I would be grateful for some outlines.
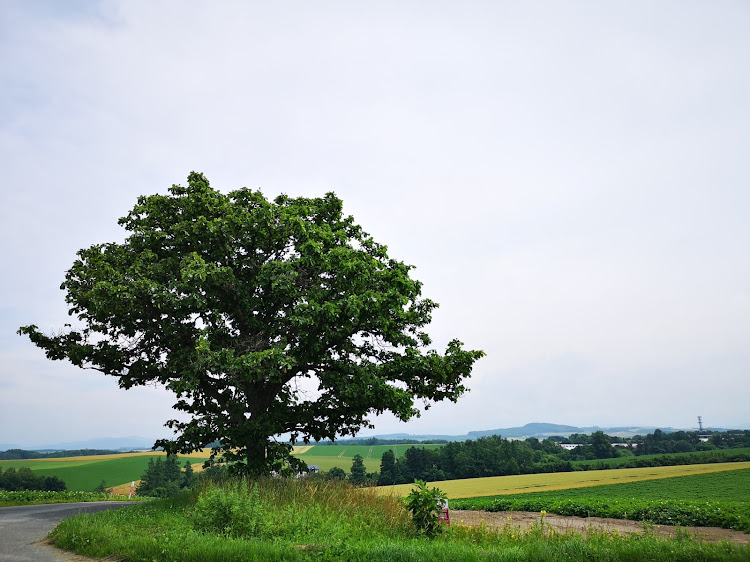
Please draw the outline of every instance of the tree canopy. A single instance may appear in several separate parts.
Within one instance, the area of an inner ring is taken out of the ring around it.
[[[79,251],[62,284],[70,314],[78,320],[58,333],[45,334],[34,324],[19,328],[53,360],[68,360],[75,365],[117,377],[122,388],[158,383],[176,393],[175,409],[190,414],[190,420],[167,420],[176,437],[155,443],[171,453],[189,453],[217,440],[221,444],[212,454],[251,474],[289,468],[291,446],[275,437],[290,434],[291,442],[332,439],[371,426],[368,415],[390,412],[403,421],[420,414],[415,402],[455,401],[466,390],[463,384],[483,351],[465,350],[458,340],[450,341],[443,355],[429,348],[431,341],[425,329],[437,304],[421,296],[421,283],[409,277],[412,267],[389,257],[385,246],[378,244],[342,210],[342,201],[331,192],[320,198],[293,198],[283,195],[270,202],[258,191],[241,188],[225,195],[211,187],[204,175],[192,172],[185,187],[173,185],[167,195],[142,196],[119,224],[130,233],[123,243],[101,243]]]

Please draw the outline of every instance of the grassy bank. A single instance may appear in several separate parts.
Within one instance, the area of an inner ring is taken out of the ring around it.
[[[128,501],[128,495],[111,495],[108,493],[84,492],[74,491],[56,492],[40,491],[0,491],[0,507],[61,503],[89,502],[104,501]],[[133,501],[140,499],[134,496]]]
[[[571,533],[561,534],[552,532],[541,523],[526,533],[509,528],[500,531],[454,526],[431,541],[417,535],[400,499],[376,494],[371,490],[355,489],[340,483],[319,483],[308,481],[266,480],[256,484],[235,481],[207,485],[199,492],[168,500],[155,501],[106,513],[76,516],[61,523],[52,534],[55,544],[85,555],[137,561],[158,559],[166,561],[259,560],[462,560],[635,560],[750,560],[750,548],[695,542],[687,534],[676,540],[646,535],[621,536],[608,533],[593,533],[587,538]]]

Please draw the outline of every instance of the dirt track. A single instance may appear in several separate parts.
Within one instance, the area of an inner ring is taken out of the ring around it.
[[[592,517],[587,518],[562,516],[553,514],[545,514],[544,519],[544,525],[559,532],[573,531],[585,534],[590,529],[612,531],[616,531],[622,534],[644,532],[644,525],[639,522],[633,521]],[[460,525],[478,526],[483,522],[489,528],[502,528],[508,524],[525,530],[540,519],[540,513],[511,511],[512,512],[498,512],[476,511],[450,510],[451,525]],[[750,534],[742,532],[712,527],[684,527],[680,529],[687,531],[698,540],[714,542],[725,541],[730,541],[736,544],[747,545],[750,541]],[[666,536],[674,536],[676,528],[671,526],[659,525],[650,528],[651,532]]]

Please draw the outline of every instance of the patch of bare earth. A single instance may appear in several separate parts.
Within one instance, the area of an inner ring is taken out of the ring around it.
[[[675,536],[677,527],[663,525],[645,526],[640,522],[625,520],[590,517],[586,518],[570,516],[562,516],[548,513],[544,515],[544,526],[562,533],[569,531],[585,534],[590,530],[616,532],[623,534],[648,532],[665,536]],[[450,510],[451,525],[479,526],[483,523],[488,528],[501,529],[507,525],[526,530],[539,521],[542,514],[535,512],[525,512],[513,511],[499,512]],[[743,532],[713,527],[680,527],[681,532],[687,532],[697,540],[712,542],[728,541],[741,545],[747,545],[750,541],[750,535]]]

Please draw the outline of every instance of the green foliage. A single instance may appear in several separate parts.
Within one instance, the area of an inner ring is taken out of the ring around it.
[[[445,494],[437,488],[428,488],[424,481],[417,480],[415,483],[416,488],[411,491],[405,500],[407,508],[411,513],[414,526],[419,534],[432,538],[436,536],[443,530],[443,526],[439,519],[442,508],[442,500],[446,499]]]
[[[263,479],[259,481],[232,479],[219,483],[207,483],[200,491],[192,516],[196,530],[205,533],[212,533],[230,537],[274,539],[317,540],[325,533],[343,540],[352,533],[363,533],[368,527],[374,531],[390,524],[393,532],[402,533],[408,526],[408,519],[399,501],[393,498],[384,498],[370,491],[355,488],[345,482],[306,478],[301,480],[279,479]]]
[[[322,560],[413,561],[434,560],[462,562],[483,561],[510,561],[605,560],[610,562],[640,560],[660,562],[686,561],[719,562],[750,560],[748,548],[729,544],[711,544],[693,540],[684,534],[676,540],[661,538],[650,534],[625,536],[608,533],[588,532],[586,538],[577,533],[523,532],[508,529],[494,530],[453,526],[431,541],[415,536],[403,505],[394,499],[378,497],[369,490],[353,488],[342,483],[326,484],[276,479],[257,482],[257,500],[266,512],[268,525],[263,531],[264,536],[233,536],[225,531],[204,531],[196,528],[195,511],[201,496],[181,495],[171,500],[157,500],[125,509],[72,517],[62,522],[51,534],[56,545],[90,557],[128,560],[135,562],[159,560],[165,562],[208,562],[232,560],[293,561]],[[250,494],[231,485],[241,497]]]
[[[127,495],[114,496],[107,493],[101,493],[74,491],[64,491],[60,492],[50,491],[0,491],[0,507],[22,505],[41,504],[64,503],[82,502],[105,501],[115,500],[120,501],[124,501],[129,499]]]
[[[275,442],[271,437],[289,432],[293,442],[332,439],[371,426],[367,415],[388,411],[404,421],[418,414],[414,401],[456,400],[465,390],[463,382],[484,352],[464,350],[459,340],[450,341],[443,355],[428,349],[431,340],[424,330],[437,304],[421,297],[421,283],[409,277],[412,267],[394,259],[342,210],[342,202],[331,193],[316,199],[281,196],[270,202],[259,192],[241,188],[226,195],[214,189],[202,174],[190,173],[187,187],[171,186],[169,194],[140,197],[135,207],[119,222],[130,234],[123,243],[96,244],[79,252],[62,285],[70,312],[81,326],[47,336],[34,325],[19,328],[53,360],[64,360],[117,377],[122,388],[159,383],[177,394],[176,408],[192,416],[189,421],[170,420],[166,424],[177,432],[176,439],[156,442],[172,453],[192,452],[218,440],[221,445],[212,452],[243,473],[291,472],[304,466],[290,455],[290,444]],[[315,380],[320,396],[312,401],[299,392],[299,380],[311,378]]]
[[[56,476],[63,480],[69,490],[93,491],[97,484],[104,480],[115,485],[138,480],[148,466],[149,460],[162,457],[156,454],[152,456],[134,455],[111,459],[101,459],[94,456],[75,461],[67,460],[55,461],[51,460],[39,461],[32,460],[24,461],[0,461],[0,467],[14,466],[18,469],[22,466],[30,468],[37,475],[46,477]],[[184,456],[179,461],[185,461]]]
[[[380,474],[378,482],[379,486],[396,484],[397,480],[397,476],[395,460],[395,453],[391,450],[386,450],[382,455],[381,459]]]
[[[343,480],[346,478],[346,474],[344,470],[338,467],[333,467],[328,471],[327,476],[329,480]]]
[[[0,490],[11,491],[35,490],[57,492],[66,490],[66,483],[57,476],[43,476],[35,474],[32,470],[26,467],[20,467],[17,471],[14,467],[8,468],[4,472],[0,466]]]
[[[189,462],[186,463],[186,470],[184,474],[180,468],[178,458],[173,455],[167,455],[164,460],[160,457],[150,459],[147,469],[141,477],[136,492],[140,495],[154,497],[170,497],[176,495],[181,490],[194,484],[195,477]]]
[[[750,449],[746,448],[739,449],[713,450],[679,453],[659,454],[621,457],[591,461],[573,461],[572,465],[574,470],[593,470],[615,468],[644,468],[648,467],[684,465],[750,461]]]
[[[609,458],[614,456],[615,452],[611,444],[610,437],[601,431],[597,431],[591,434],[590,439],[591,448],[595,458],[600,459]]]
[[[596,432],[590,436],[591,446],[584,447],[591,461],[570,461],[570,453],[549,440],[540,441],[532,437],[524,441],[511,441],[496,435],[458,442],[451,442],[441,446],[411,446],[400,457],[392,459],[390,454],[381,453],[381,465],[379,485],[404,484],[416,480],[435,481],[519,474],[566,472],[577,470],[598,470],[612,468],[631,468],[746,461],[750,460],[750,450],[744,449],[717,450],[649,456],[608,458],[617,451],[609,443],[610,437],[601,432]],[[354,450],[363,450],[349,447],[340,449],[342,455]],[[336,450],[335,446],[319,448]],[[316,454],[317,446],[311,453]],[[603,458],[596,459],[596,454]]]
[[[356,485],[362,485],[367,481],[367,477],[366,468],[364,464],[363,459],[361,455],[357,454],[353,459],[350,471],[350,477],[349,475],[350,482]]]
[[[243,481],[228,482],[222,486],[210,486],[200,494],[194,510],[194,520],[196,529],[205,532],[224,534],[234,537],[262,537],[269,534],[269,529],[266,510],[260,501],[257,483],[249,484]]]

